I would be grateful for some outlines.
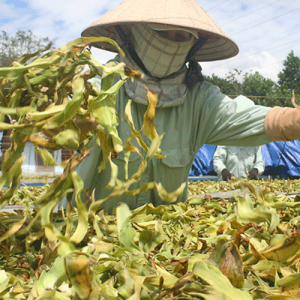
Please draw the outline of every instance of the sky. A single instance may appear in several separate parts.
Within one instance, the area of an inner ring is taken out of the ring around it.
[[[300,0],[196,0],[207,12],[235,42],[239,47],[239,53],[236,57],[221,61],[201,63],[204,75],[210,76],[214,74],[223,78],[235,70],[242,71],[242,74],[258,72],[263,76],[277,82],[279,72],[283,70],[283,62],[292,50],[296,56],[300,57]],[[29,0],[25,1],[19,0],[0,0],[0,31],[4,31],[9,35],[13,37],[18,30],[31,30],[36,37],[41,38],[47,37],[54,42],[56,48],[64,45],[70,41],[79,37],[82,31],[94,21],[107,12],[120,4],[123,0]],[[102,50],[92,49],[92,54],[100,63],[104,63],[109,59],[113,58],[114,54]]]

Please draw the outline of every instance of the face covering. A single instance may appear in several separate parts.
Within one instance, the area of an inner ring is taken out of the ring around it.
[[[185,63],[186,56],[193,44],[194,37],[187,41],[183,42],[175,42],[165,39],[147,25],[135,24],[124,28],[130,39],[134,45],[137,53],[145,66],[154,77],[144,74],[144,78],[137,80],[127,80],[124,86],[129,98],[138,103],[148,105],[146,96],[147,92],[144,86],[146,86],[152,91],[157,93],[158,97],[157,107],[169,107],[179,105],[183,103],[187,93],[187,86],[185,81],[187,70]],[[115,59],[120,62],[124,62],[128,66],[134,69],[140,69],[127,51],[126,47],[122,47],[125,53],[125,57],[118,55]],[[117,42],[120,46],[123,44],[120,38],[117,36]],[[158,40],[162,43],[157,43],[153,40]],[[169,46],[175,44],[175,49]],[[158,50],[163,48],[165,51]],[[137,43],[140,39],[140,45]],[[185,47],[181,46],[182,43]],[[167,50],[169,51],[167,55]]]
[[[159,78],[164,78],[180,70],[184,65],[186,57],[194,42],[194,36],[192,36],[187,41],[181,42],[177,42],[169,40],[163,37],[157,32],[151,29],[148,25],[142,24],[137,24],[132,26],[131,32],[132,34],[132,43],[139,57],[152,76]]]

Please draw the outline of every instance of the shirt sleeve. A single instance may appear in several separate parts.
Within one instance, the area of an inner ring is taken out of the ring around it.
[[[221,93],[219,88],[207,82],[204,82],[197,87],[200,89],[193,92],[199,93],[195,96],[200,103],[201,110],[194,109],[200,114],[198,129],[198,137],[202,143],[217,145],[254,147],[271,142],[270,138],[265,134],[264,123],[267,112],[270,110],[270,107],[255,105],[251,100],[246,97],[242,96],[232,99]]]
[[[216,150],[213,157],[213,163],[214,171],[219,175],[221,175],[222,171],[222,170],[226,168],[226,164],[227,152],[226,147],[220,146],[219,145],[216,149]]]

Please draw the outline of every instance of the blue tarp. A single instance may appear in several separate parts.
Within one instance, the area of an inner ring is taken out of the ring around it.
[[[265,163],[265,170],[263,175],[267,176],[284,178],[285,179],[289,177],[300,177],[300,139],[295,141],[283,142],[272,142],[268,144],[262,146],[262,156]],[[213,162],[212,164],[213,157],[216,147],[215,145],[209,145],[205,144],[198,152],[196,156],[190,171],[189,176],[199,176],[216,175],[213,169]]]
[[[216,149],[216,145],[210,145],[204,144],[200,149],[197,154],[195,158],[192,166],[190,170],[189,176],[198,176],[215,175],[215,173],[213,169],[213,156]]]

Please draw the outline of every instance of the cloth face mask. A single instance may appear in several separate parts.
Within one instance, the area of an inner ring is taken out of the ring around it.
[[[152,29],[147,25],[143,24],[137,24],[132,26],[131,30],[132,36],[132,43],[139,57],[152,76],[159,78],[164,78],[180,70],[184,65],[186,57],[194,42],[194,36],[192,36],[187,41],[181,42],[177,42],[169,40],[163,37],[157,32]]]

